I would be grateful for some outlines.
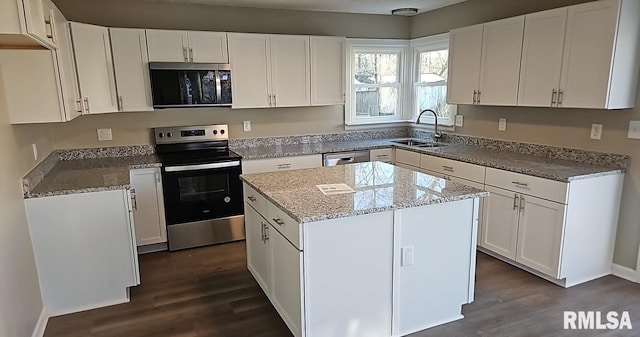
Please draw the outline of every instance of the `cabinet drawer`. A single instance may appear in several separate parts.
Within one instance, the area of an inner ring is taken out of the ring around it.
[[[297,156],[277,158],[250,160],[243,160],[242,165],[242,170],[244,174],[266,172],[282,171],[300,169],[322,167],[322,155],[308,155],[306,156]]]
[[[416,167],[420,167],[420,154],[415,152],[400,149],[396,149],[395,158],[395,162],[410,165]]]
[[[287,214],[270,202],[267,202],[267,219],[271,225],[296,247],[300,250],[303,250],[301,237],[300,230],[300,224],[287,215]]]
[[[265,216],[267,212],[266,210],[267,206],[267,200],[261,194],[257,192],[246,184],[244,184],[244,190],[243,188],[244,196],[244,200],[246,204],[250,205],[259,213],[263,216]]]
[[[485,180],[485,167],[477,165],[454,160],[427,155],[422,154],[421,157],[421,162],[420,167],[426,169],[461,178],[483,184]]]
[[[559,182],[551,180],[502,170],[491,168],[487,168],[486,173],[486,184],[522,193],[565,204],[567,200],[567,192],[568,188],[567,183]]]
[[[394,152],[392,148],[384,148],[382,149],[374,149],[370,150],[370,160],[372,161],[393,162],[394,158]]]

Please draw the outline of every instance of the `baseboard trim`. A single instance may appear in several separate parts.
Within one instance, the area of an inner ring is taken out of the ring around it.
[[[72,308],[69,308],[54,312],[51,313],[50,317],[54,317],[59,316],[91,310],[99,308],[126,303],[130,302],[129,296],[125,294],[125,298],[102,302],[89,305]]]
[[[43,337],[45,332],[46,327],[48,322],[49,316],[46,311],[44,307],[43,308],[40,315],[32,334],[32,337]]]
[[[640,283],[640,281],[637,277],[637,272],[634,270],[630,268],[613,263],[611,266],[611,274],[620,278],[636,283]]]

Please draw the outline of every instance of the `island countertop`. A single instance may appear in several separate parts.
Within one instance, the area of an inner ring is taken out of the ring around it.
[[[370,162],[347,165],[287,171],[247,174],[240,176],[243,181],[299,223],[305,223],[408,208],[488,196],[487,192],[472,187],[381,162]],[[345,184],[355,191],[347,194],[324,195],[317,186],[324,184]]]

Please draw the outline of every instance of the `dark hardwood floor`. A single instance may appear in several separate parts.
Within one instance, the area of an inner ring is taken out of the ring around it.
[[[140,259],[142,285],[132,289],[130,303],[63,316],[50,318],[44,337],[223,337],[288,337],[292,336],[246,268],[244,242],[228,244],[170,253],[165,252],[142,255]],[[609,276],[569,289],[561,288],[484,254],[478,254],[476,294],[475,302],[464,307],[464,319],[411,335],[411,337],[452,336],[514,337],[561,336],[640,336],[640,285]],[[629,311],[635,330],[603,331],[566,331],[562,329],[564,310]]]

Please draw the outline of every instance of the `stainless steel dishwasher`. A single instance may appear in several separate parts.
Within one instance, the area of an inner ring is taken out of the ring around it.
[[[370,161],[370,150],[362,150],[364,151],[347,152],[331,153],[327,153],[323,155],[323,166],[329,166],[344,165],[353,163],[368,162]]]

